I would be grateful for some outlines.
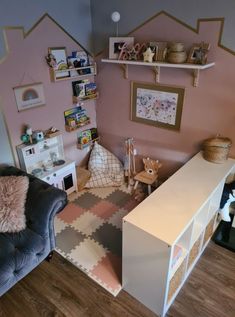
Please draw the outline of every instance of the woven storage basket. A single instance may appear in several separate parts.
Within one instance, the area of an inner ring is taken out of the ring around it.
[[[185,51],[177,52],[172,52],[174,51],[170,52],[169,51],[168,58],[169,59],[167,59],[169,63],[184,63],[186,61],[187,57],[187,55]]]
[[[204,141],[203,146],[203,157],[208,161],[216,163],[222,163],[227,160],[232,143],[230,139],[229,138],[221,137],[217,137],[215,138],[211,138]]]
[[[169,50],[173,52],[180,52],[184,51],[184,44],[179,42],[171,42],[169,45]]]

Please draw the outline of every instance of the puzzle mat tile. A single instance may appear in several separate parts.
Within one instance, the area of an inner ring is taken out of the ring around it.
[[[124,184],[122,187],[99,188],[85,190],[69,197],[69,203],[63,211],[57,215],[55,221],[56,243],[56,251],[86,274],[115,297],[122,288],[121,282],[122,242],[122,218],[132,209],[138,204],[133,198]]]

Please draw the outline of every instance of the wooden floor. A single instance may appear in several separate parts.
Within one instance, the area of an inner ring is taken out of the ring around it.
[[[61,316],[78,317],[155,317],[157,316],[122,290],[116,299],[100,287],[79,270],[56,253],[51,263],[45,261],[26,277],[0,298],[0,316],[13,317]],[[235,253],[222,248],[210,242],[202,257],[194,269],[185,285],[179,294],[168,312],[167,317],[235,317]]]

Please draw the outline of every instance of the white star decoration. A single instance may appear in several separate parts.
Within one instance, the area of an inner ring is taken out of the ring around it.
[[[144,58],[144,62],[149,62],[151,63],[153,59],[154,54],[151,49],[150,47],[148,48],[147,49],[143,54]]]

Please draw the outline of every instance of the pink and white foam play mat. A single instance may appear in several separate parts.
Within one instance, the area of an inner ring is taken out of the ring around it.
[[[120,187],[101,188],[85,190],[72,196],[69,203],[63,211],[57,215],[55,221],[56,243],[56,251],[84,272],[113,295],[116,296],[122,288],[121,280],[122,258],[122,218],[132,210],[138,204],[128,191],[124,185]]]

